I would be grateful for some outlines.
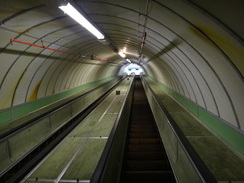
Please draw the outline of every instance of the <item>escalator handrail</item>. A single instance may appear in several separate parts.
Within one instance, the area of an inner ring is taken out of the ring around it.
[[[51,109],[33,118],[18,126],[0,135],[0,142],[5,140],[19,132],[24,130],[29,127],[33,125],[47,116],[54,113],[59,110],[69,105],[73,102],[96,90],[105,85],[113,81],[114,81],[114,79],[110,81],[109,81],[98,86],[89,91],[82,94],[66,102],[65,103]],[[126,77],[122,77],[120,76],[115,78],[115,79],[120,78],[120,80],[122,80]]]
[[[143,83],[147,85],[155,101],[160,107],[165,115],[167,123],[169,124],[172,130],[185,152],[192,164],[193,164],[194,168],[203,182],[210,183],[215,183],[217,182],[215,178],[211,172],[209,170],[204,163],[185,136],[176,123],[166,108],[162,103],[154,92],[148,84],[146,80],[143,77]]]

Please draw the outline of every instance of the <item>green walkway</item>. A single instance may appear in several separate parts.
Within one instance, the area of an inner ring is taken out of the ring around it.
[[[231,181],[240,183],[244,183],[244,160],[241,159],[232,151],[218,138],[205,127],[204,127],[202,123],[192,115],[178,103],[174,100],[168,95],[162,91],[162,89],[158,88],[156,84],[150,80],[147,81],[162,103],[167,109],[172,116],[175,121],[189,141],[193,147],[198,153],[206,165],[213,174],[218,181],[219,182],[228,183]]]
[[[99,160],[107,141],[114,124],[124,101],[132,79],[125,79],[103,102],[99,104],[97,108],[92,111],[55,149],[48,155],[45,160],[38,165],[26,178],[25,183],[44,182],[53,182],[57,181],[62,182],[78,182],[76,181],[88,182],[91,178]],[[119,89],[120,94],[115,93]]]

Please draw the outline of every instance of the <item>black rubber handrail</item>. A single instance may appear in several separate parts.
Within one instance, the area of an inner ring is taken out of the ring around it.
[[[217,181],[213,175],[206,166],[198,154],[194,149],[183,133],[180,129],[177,124],[172,117],[166,108],[161,102],[157,96],[148,84],[146,84],[151,92],[155,100],[160,107],[163,111],[167,119],[167,121],[171,127],[176,136],[178,140],[182,145],[182,146],[185,150],[186,154],[193,164],[195,169],[198,173],[199,177],[201,178],[203,182],[210,183],[216,183]],[[144,78],[143,81],[147,83]]]

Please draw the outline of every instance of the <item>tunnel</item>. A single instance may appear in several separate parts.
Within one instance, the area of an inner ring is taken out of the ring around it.
[[[16,158],[5,159],[15,153],[10,149],[16,147],[19,142],[15,140],[12,145],[10,140],[5,142],[5,134],[9,134],[27,122],[33,120],[59,104],[63,104],[79,95],[105,83],[127,77],[131,80],[134,75],[141,75],[151,88],[155,88],[155,96],[165,95],[165,107],[170,106],[170,113],[177,122],[179,128],[190,143],[218,182],[224,183],[231,182],[244,182],[244,76],[244,26],[243,22],[244,12],[244,1],[239,0],[113,0],[15,0],[0,0],[0,7],[0,136],[3,137],[0,142],[1,168],[18,160]],[[70,4],[80,13],[101,33],[103,37],[96,37],[87,29],[72,18],[60,8]],[[35,135],[35,131],[45,129],[45,124],[33,130],[32,139],[40,139],[42,135]],[[17,136],[21,146],[32,142],[23,140],[26,134]],[[135,64],[135,72],[124,72],[131,64]],[[65,119],[67,111],[63,110],[60,118]],[[99,90],[99,95],[105,93],[105,90]],[[134,74],[139,68],[141,72]],[[191,123],[194,118],[195,122]]]

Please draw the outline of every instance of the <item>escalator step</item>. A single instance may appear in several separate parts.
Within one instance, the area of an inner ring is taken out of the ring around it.
[[[158,138],[158,134],[154,133],[150,133],[146,132],[142,133],[143,132],[139,132],[135,133],[129,133],[129,138]]]
[[[131,152],[137,152],[135,151],[139,152],[137,151],[142,152],[150,152],[155,151],[153,152],[157,151],[155,152],[160,151],[162,151],[161,145],[157,144],[135,144],[131,145],[133,144],[128,144],[128,151]]]
[[[126,170],[141,171],[160,171],[171,170],[169,169],[171,168],[169,163],[166,159],[166,161],[160,160],[162,161],[150,160],[144,160],[142,161],[138,160],[127,160],[126,163]]]
[[[123,183],[175,183],[174,177],[170,171],[126,171],[124,176],[123,179],[124,179]]]
[[[152,121],[155,119],[149,116],[140,116],[138,113],[138,116],[132,116],[131,119],[132,121],[136,121],[140,123],[142,123],[139,121]]]
[[[139,129],[135,128],[131,128],[129,129],[131,133],[155,133],[155,130],[153,129],[146,129],[140,128],[142,129],[137,128]]]
[[[143,120],[133,120],[131,119],[130,123],[133,124],[149,124],[150,122],[150,125],[152,120],[151,119],[149,120],[141,119]]]
[[[167,156],[165,152],[128,152],[127,155],[127,159],[130,160],[163,160],[167,159]]]
[[[131,124],[130,127],[133,128],[151,128],[156,130],[155,125],[153,125],[150,121],[147,123],[139,123]]]
[[[160,143],[160,142],[159,138],[130,138],[128,142],[131,144],[156,144]]]

